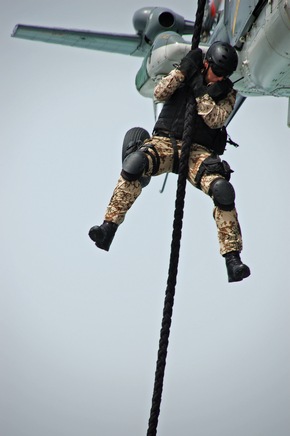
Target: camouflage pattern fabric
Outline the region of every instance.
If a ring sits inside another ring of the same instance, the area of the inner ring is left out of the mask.
[[[119,225],[124,221],[126,214],[140,194],[142,190],[141,185],[139,181],[127,181],[121,176],[120,176],[106,211],[105,220],[114,222]],[[242,251],[242,237],[236,209],[229,211],[224,211],[217,207],[214,207],[214,217],[217,227],[218,239],[220,246],[220,252],[222,255],[231,251]],[[172,172],[173,162],[173,150],[170,138],[153,136],[153,137],[145,141],[144,146],[147,142],[155,147],[160,157],[160,166],[155,176],[169,172]],[[201,164],[210,154],[207,149],[197,144],[192,144],[189,161],[189,168],[188,179],[191,184],[196,187],[194,179]],[[211,174],[209,175],[204,175],[201,180],[201,190],[208,195],[209,187],[213,180],[222,176],[219,174]],[[151,157],[148,154],[149,166],[148,171],[143,175],[148,176],[152,175],[153,166]],[[179,156],[181,151],[182,141],[177,141]]]
[[[234,108],[236,97],[236,91],[232,89],[228,96],[217,104],[208,94],[196,98],[197,108],[198,115],[202,116],[203,120],[209,127],[214,129],[222,127]],[[184,81],[184,75],[180,70],[174,69],[166,76],[161,79],[157,84],[154,90],[154,97],[156,101],[163,102],[169,99],[170,97]]]
[[[120,176],[106,211],[105,220],[114,222],[119,225],[124,221],[126,214],[140,194],[142,190],[141,184],[138,180],[129,182]],[[229,252],[242,250],[242,237],[236,209],[229,211],[224,211],[217,207],[214,207],[214,218],[217,226],[218,238],[220,246],[220,253],[223,255]],[[210,128],[219,128],[223,126],[227,118],[233,110],[236,96],[236,91],[232,90],[226,98],[217,103],[207,94],[200,97],[196,98],[197,108],[198,113]],[[173,166],[173,150],[170,138],[157,136],[154,136],[144,142],[145,147],[148,143],[154,146],[160,158],[160,163],[159,168],[155,176],[165,173],[172,172]],[[154,91],[154,99],[160,101],[166,101],[184,81],[184,75],[180,70],[174,69],[169,74],[158,81]],[[206,148],[196,144],[192,144],[189,161],[189,167],[188,180],[194,186],[196,186],[194,179],[201,164],[211,153]],[[222,176],[219,174],[204,175],[202,177],[200,185],[202,191],[208,195],[209,187],[213,180]],[[143,175],[147,176],[151,176],[153,171],[153,164],[150,156],[148,154],[149,168]],[[177,140],[178,153],[180,154],[182,142]]]

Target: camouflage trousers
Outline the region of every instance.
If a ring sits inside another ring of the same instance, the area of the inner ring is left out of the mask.
[[[142,191],[141,185],[139,181],[128,181],[120,176],[106,211],[104,219],[115,223],[119,225],[124,221],[126,214]],[[213,215],[216,223],[221,256],[234,250],[240,252],[242,249],[242,237],[237,212],[235,208],[229,211],[224,211],[215,205]],[[154,146],[159,156],[160,160],[159,168],[155,176],[170,172],[172,172],[173,164],[173,150],[170,138],[153,136],[153,137],[145,141],[144,146],[147,142]],[[192,144],[190,153],[188,180],[196,188],[195,177],[201,164],[211,153],[205,148],[196,144]],[[208,195],[210,184],[217,178],[221,178],[221,174],[204,174],[200,183],[200,187],[203,192]],[[149,166],[144,176],[151,176],[153,171],[152,157],[148,155]],[[178,153],[181,151],[182,141],[177,141]]]

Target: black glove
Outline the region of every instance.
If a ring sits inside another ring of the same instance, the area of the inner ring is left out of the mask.
[[[190,86],[193,92],[195,97],[200,97],[207,94],[216,102],[220,101],[228,95],[233,86],[232,82],[227,78],[221,81],[216,82],[208,86],[204,85],[204,79],[202,74],[198,74],[191,80]]]
[[[185,76],[187,80],[192,79],[193,75],[200,71],[203,67],[203,63],[202,50],[198,48],[197,49],[191,50],[187,53],[185,57],[182,59],[178,68]]]
[[[208,86],[204,85],[204,78],[202,74],[201,73],[197,73],[192,79],[189,85],[195,97],[198,97],[203,95],[207,93]]]
[[[221,100],[226,97],[233,87],[233,85],[230,79],[226,78],[226,79],[216,82],[208,87],[207,88],[207,93],[211,96],[214,101],[218,101]]]

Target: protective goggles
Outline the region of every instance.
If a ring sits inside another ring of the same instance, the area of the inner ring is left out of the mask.
[[[224,70],[218,66],[214,65],[216,64],[210,63],[210,67],[211,67],[213,73],[218,77],[225,77],[225,78],[229,76],[229,73]]]

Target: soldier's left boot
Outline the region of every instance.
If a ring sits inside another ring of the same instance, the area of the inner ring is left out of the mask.
[[[98,226],[93,226],[89,231],[89,237],[94,241],[96,246],[106,251],[109,251],[109,249],[115,235],[118,225],[112,222],[106,221],[104,221],[102,225]]]
[[[228,274],[228,281],[231,282],[235,282],[240,281],[247,277],[251,274],[250,269],[248,266],[242,263],[239,252],[235,251],[227,253],[224,256],[226,261],[226,265]]]

